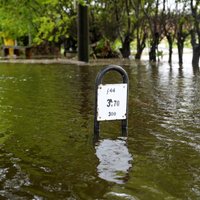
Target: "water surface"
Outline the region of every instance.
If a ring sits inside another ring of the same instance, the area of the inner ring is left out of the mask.
[[[181,67],[175,64],[171,66],[163,62],[158,65],[151,65],[147,62],[141,63],[130,62],[130,64],[123,67],[128,73],[130,81],[129,102],[129,133],[128,138],[120,138],[120,122],[101,122],[100,140],[96,144],[92,144],[94,105],[94,86],[95,78],[102,66],[39,65],[11,64],[0,64],[0,199],[70,199],[129,199],[134,200],[165,199],[169,200],[182,199],[200,199],[200,96],[200,73],[189,65]],[[105,82],[119,81],[119,75],[109,75],[105,78]]]

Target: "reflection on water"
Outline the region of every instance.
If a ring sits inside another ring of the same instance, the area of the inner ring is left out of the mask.
[[[99,164],[97,168],[98,173],[99,177],[105,180],[113,182],[120,184],[122,184],[126,182],[128,177],[128,173],[132,165],[131,163],[132,159],[132,157],[128,150],[127,146],[126,145],[126,139],[124,138],[118,138],[120,139],[113,140],[109,139],[105,139],[98,142],[95,149],[96,149],[96,154],[99,160]]]
[[[94,88],[95,78],[102,66],[95,66],[35,65],[0,64],[0,199],[18,199],[22,200],[37,199],[43,200],[50,199],[84,200],[103,199],[108,200],[113,199],[152,200],[171,199],[175,200],[186,199],[196,200],[200,198],[200,82],[200,76],[199,69],[193,69],[188,63],[181,68],[174,63],[170,66],[166,63],[159,63],[159,65],[152,65],[147,62],[141,63],[131,62],[124,67],[128,73],[130,81],[129,94],[129,134],[127,139],[117,138],[121,130],[119,122],[102,123],[99,143],[94,148],[93,143],[94,98],[95,94]],[[118,81],[116,75],[106,77],[111,82]]]

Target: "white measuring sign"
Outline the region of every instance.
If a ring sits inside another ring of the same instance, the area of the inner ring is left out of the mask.
[[[125,83],[121,83],[123,84],[104,84],[106,85],[101,84],[98,86],[97,97],[97,120],[99,121],[112,120],[121,120],[126,119],[127,115],[127,84]]]

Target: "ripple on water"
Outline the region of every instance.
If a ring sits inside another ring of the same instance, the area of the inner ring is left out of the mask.
[[[114,198],[121,200],[119,199],[128,200],[139,200],[139,199],[128,194],[124,193],[110,192],[108,193],[104,196],[108,199],[116,199]]]
[[[21,198],[21,194],[20,196],[17,195],[18,191],[20,194],[22,187],[26,187],[31,185],[31,183],[29,177],[21,168],[20,164],[21,160],[18,158],[13,157],[13,155],[5,152],[1,149],[1,152],[2,156],[0,159],[2,160],[6,158],[10,159],[5,161],[7,162],[4,162],[4,167],[3,165],[0,169],[0,187],[1,185],[0,192],[0,197],[2,197],[8,199],[16,199]]]

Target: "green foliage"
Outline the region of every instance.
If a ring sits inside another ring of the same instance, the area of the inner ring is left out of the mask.
[[[118,51],[119,49],[119,47],[120,49],[122,45],[120,40],[118,39],[116,39],[113,43],[111,47],[112,47],[113,51]]]
[[[51,42],[53,41],[55,42],[59,42],[59,40],[60,36],[64,35],[67,36],[67,27],[69,22],[69,18],[65,16],[66,17],[61,18],[57,13],[51,13],[51,16],[46,15],[35,19],[34,22],[35,23],[38,25],[38,31],[36,35],[35,34],[34,42],[38,44],[42,43],[43,40],[47,40]]]
[[[59,42],[61,37],[63,36],[67,37],[69,33],[67,33],[70,22],[75,14],[73,11],[73,4],[70,2],[65,1],[64,3],[57,0],[52,1],[48,0],[42,0],[44,1],[40,1],[41,7],[41,15],[36,17],[33,21],[33,23],[37,25],[38,29],[34,39],[34,42],[38,44],[42,43],[42,41],[47,40],[50,42],[54,42],[57,43]]]
[[[29,23],[30,25],[30,19],[31,15],[27,9],[26,10],[25,2],[21,2],[11,1],[7,2],[6,0],[6,3],[1,1],[0,12],[0,26],[1,36],[13,38],[14,39],[21,36],[28,34],[29,31],[30,33],[30,28]]]
[[[191,11],[190,4],[191,1],[179,0],[175,1],[176,4],[184,4],[185,6],[183,12],[174,12],[166,2],[165,9],[164,8],[164,1],[158,0],[93,0],[31,0],[0,0],[0,36],[14,39],[30,35],[34,44],[38,45],[40,44],[49,43],[59,45],[64,42],[66,38],[71,37],[76,40],[77,34],[77,25],[76,21],[77,15],[77,5],[80,4],[89,6],[90,14],[90,38],[92,44],[99,41],[100,46],[102,38],[106,38],[110,41],[111,47],[115,49],[123,46],[126,38],[128,37],[131,41],[137,39],[135,47],[141,46],[145,35],[151,41],[155,33],[153,32],[159,32],[160,37],[164,37],[163,28],[164,23],[167,26],[166,31],[173,31],[168,26],[170,20],[170,27],[174,27],[180,25],[187,31],[191,29],[189,20],[194,21],[198,19],[188,15],[188,11]],[[199,13],[199,1],[194,1],[197,14]],[[197,21],[193,24],[199,29]],[[174,13],[174,18],[166,16],[173,16],[169,13]],[[173,29],[176,31],[177,27]],[[197,9],[195,5],[198,5]]]
[[[33,39],[33,43],[39,44],[45,41],[53,42],[58,43],[62,36],[67,37],[67,33],[70,22],[76,14],[74,11],[74,7],[73,2],[69,1],[47,0],[37,0],[33,1],[23,0],[18,1],[12,0],[8,1],[0,1],[0,36],[5,37],[13,38],[14,39],[31,34]]]

